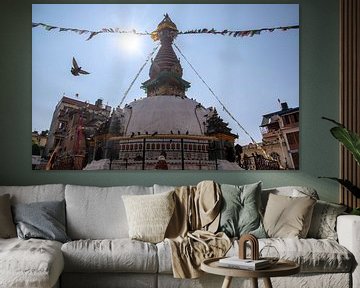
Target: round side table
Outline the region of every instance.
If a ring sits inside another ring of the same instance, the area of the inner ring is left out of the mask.
[[[252,279],[253,287],[258,288],[258,278],[263,278],[264,282],[266,288],[272,288],[270,277],[274,277],[287,276],[299,273],[300,271],[300,266],[294,262],[286,260],[280,260],[275,264],[268,268],[259,270],[249,270],[234,268],[224,267],[220,266],[218,260],[222,258],[211,258],[203,261],[201,265],[201,270],[208,273],[213,274],[225,276],[222,288],[229,288],[233,277],[250,278]]]

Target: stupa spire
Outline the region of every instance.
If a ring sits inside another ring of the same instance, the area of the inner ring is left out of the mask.
[[[161,45],[159,50],[152,62],[149,73],[150,79],[142,83],[142,88],[146,90],[148,96],[168,95],[173,96],[185,96],[186,89],[190,87],[190,83],[182,79],[183,71],[179,60],[172,46],[174,40],[178,33],[177,26],[173,23],[168,14],[165,14],[163,20],[158,25],[156,30],[150,35],[154,41],[160,40]]]

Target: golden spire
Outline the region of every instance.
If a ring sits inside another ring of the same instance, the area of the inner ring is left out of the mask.
[[[158,25],[156,30],[151,33],[151,38],[155,41],[161,40],[162,33],[161,32],[165,30],[167,30],[170,36],[171,34],[173,40],[177,35],[178,30],[176,25],[172,21],[167,13],[164,16],[164,18]]]

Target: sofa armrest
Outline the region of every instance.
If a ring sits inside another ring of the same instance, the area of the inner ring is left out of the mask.
[[[356,263],[352,275],[353,283],[353,287],[360,287],[360,216],[352,215],[342,215],[337,217],[337,231],[339,244],[345,247],[354,255]]]

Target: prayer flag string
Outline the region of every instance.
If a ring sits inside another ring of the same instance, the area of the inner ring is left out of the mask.
[[[124,34],[145,35],[149,35],[152,33],[144,32],[138,32],[134,29],[130,30],[122,30],[119,28],[104,28],[98,31],[93,31],[84,29],[68,28],[54,26],[42,23],[36,23],[32,22],[32,28],[38,27],[42,27],[46,30],[49,31],[53,30],[58,29],[59,32],[68,31],[74,32],[80,35],[86,34],[90,34],[86,40],[90,40],[91,39],[95,36],[102,33],[113,33]]]
[[[262,31],[263,32],[272,32],[276,30],[285,31],[293,29],[299,29],[300,25],[295,25],[291,26],[285,26],[270,28],[264,28],[252,30],[226,30],[218,31],[214,29],[200,29],[190,30],[182,32],[178,32],[178,34],[219,34],[225,36],[242,37],[247,36],[251,37],[255,35],[260,35]]]
[[[259,35],[263,32],[272,32],[276,30],[287,31],[293,29],[299,29],[300,25],[295,25],[291,26],[284,26],[269,28],[265,28],[250,30],[226,30],[218,31],[213,28],[211,29],[204,28],[185,31],[180,31],[177,33],[178,35],[197,34],[207,34],[228,36],[237,37],[252,37],[255,35]],[[86,34],[90,36],[85,40],[90,40],[95,36],[99,34],[107,33],[130,34],[138,35],[143,36],[151,36],[152,33],[146,32],[139,32],[134,29],[130,30],[122,30],[119,28],[104,28],[100,30],[96,31],[88,30],[85,29],[69,28],[60,27],[42,23],[36,23],[32,22],[32,28],[41,27],[48,31],[57,30],[60,32],[68,31],[76,33],[80,35]]]

